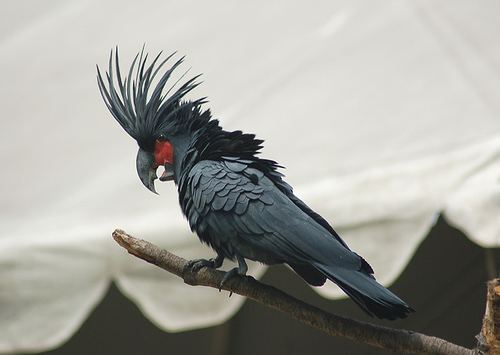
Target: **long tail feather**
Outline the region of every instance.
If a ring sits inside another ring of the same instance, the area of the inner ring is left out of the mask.
[[[400,318],[406,318],[408,314],[415,311],[411,307],[398,297],[377,282],[372,276],[360,271],[356,271],[314,263],[314,267],[329,279],[335,283],[368,314],[379,318],[392,320]]]

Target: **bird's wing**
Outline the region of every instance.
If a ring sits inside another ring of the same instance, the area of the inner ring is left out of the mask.
[[[195,165],[188,176],[191,201],[187,215],[192,228],[196,230],[209,228],[221,237],[229,231],[234,231],[236,235],[258,251],[273,254],[277,262],[296,263],[307,263],[316,262],[326,265],[335,265],[348,269],[357,270],[361,269],[362,259],[337,240],[329,232],[295,204],[268,178],[260,171],[249,166],[249,162],[238,160],[220,161],[202,161]]]
[[[283,174],[275,170],[269,171],[269,177],[278,188],[296,205],[305,213],[308,215],[319,224],[331,233],[331,235],[341,243],[345,247],[349,249],[348,245],[344,242],[329,223],[320,215],[314,211],[304,202],[296,196],[293,192],[293,188],[287,183],[283,179]]]

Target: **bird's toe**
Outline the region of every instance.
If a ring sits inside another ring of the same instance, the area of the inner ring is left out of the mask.
[[[198,272],[201,268],[205,267],[209,267],[213,268],[214,266],[214,260],[212,259],[206,260],[208,259],[197,259],[193,260],[189,260],[187,264],[187,268],[191,269],[192,272]]]
[[[219,284],[219,291],[221,291],[223,287],[227,282],[229,280],[234,277],[234,276],[239,275],[239,269],[236,267],[226,272],[224,276]]]

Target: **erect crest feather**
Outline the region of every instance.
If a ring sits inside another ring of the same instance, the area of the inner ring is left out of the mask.
[[[183,61],[184,57],[176,61],[158,80],[153,89],[153,82],[159,71],[175,54],[175,52],[159,62],[162,52],[157,55],[151,63],[147,65],[148,54],[144,52],[144,47],[135,57],[126,76],[122,79],[119,63],[118,46],[115,51],[111,50],[106,78],[107,86],[97,65],[97,80],[100,92],[106,105],[113,116],[129,135],[141,143],[155,138],[166,131],[171,125],[175,125],[175,117],[181,109],[193,109],[205,102],[205,98],[191,102],[182,100],[185,95],[200,84],[196,81],[199,75],[192,78],[180,86],[175,92],[171,92],[184,75],[178,80],[164,93],[165,88],[174,71]]]

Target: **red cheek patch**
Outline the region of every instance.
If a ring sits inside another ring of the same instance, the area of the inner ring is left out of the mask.
[[[164,163],[173,164],[173,148],[172,144],[168,141],[164,140],[157,140],[155,144],[155,149],[154,154],[155,162],[158,166],[162,165],[166,165]]]

